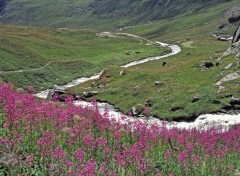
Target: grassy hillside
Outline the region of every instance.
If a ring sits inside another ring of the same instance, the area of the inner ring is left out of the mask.
[[[109,28],[128,25],[138,24],[142,22],[146,22],[182,15],[192,14],[205,11],[214,7],[216,7],[222,4],[229,4],[236,0],[229,1],[225,0],[184,0],[179,2],[179,0],[170,0],[166,1],[160,0],[123,0],[119,1],[105,0],[100,1],[94,0],[86,0],[82,1],[72,0],[57,0],[45,1],[37,0],[33,1],[29,0],[24,0],[20,1],[16,0],[3,0],[0,16],[0,21],[4,23],[8,23],[30,25],[45,27],[56,27],[54,28],[63,27],[73,28],[84,27]]]
[[[120,36],[116,36],[116,38],[102,38],[96,36],[97,31],[83,30],[48,30],[26,27],[16,27],[4,25],[1,25],[0,30],[0,39],[1,43],[0,50],[0,78],[5,81],[14,83],[20,87],[24,87],[31,85],[35,85],[38,90],[41,87],[45,88],[50,87],[55,84],[63,84],[70,81],[75,78],[91,75],[99,72],[109,65],[120,65],[125,64],[131,61],[140,59],[150,55],[159,55],[169,51],[153,46],[147,46],[145,42],[132,38]],[[127,55],[126,52],[132,52],[132,55]]]
[[[124,32],[132,33],[143,36],[150,39],[159,39],[164,40],[170,42],[175,42],[179,40],[183,40],[187,38],[199,38],[203,36],[212,36],[212,34],[225,35],[232,36],[237,27],[239,23],[235,23],[231,24],[228,23],[228,15],[224,15],[230,13],[234,9],[240,9],[240,4],[235,1],[231,1],[231,2],[224,4],[219,5],[206,10],[206,11],[188,15],[177,16],[169,19],[165,19],[144,24],[140,24],[135,26],[131,26],[125,29],[124,28]],[[226,27],[219,29],[218,27],[223,24],[226,24]]]
[[[230,42],[221,42],[212,36],[213,33],[217,33],[220,35],[232,35],[234,30],[236,29],[236,25],[229,27],[228,30],[217,30],[216,26],[219,26],[219,14],[223,13],[226,9],[231,7],[230,3],[213,8],[206,13],[199,13],[189,16],[185,16],[163,20],[151,24],[139,25],[126,29],[123,31],[144,36],[152,40],[157,40],[172,43],[178,42],[182,49],[182,53],[163,60],[155,61],[129,68],[124,71],[128,74],[124,76],[119,76],[120,68],[110,68],[108,74],[112,79],[101,78],[95,85],[109,82],[109,86],[101,91],[104,93],[98,95],[97,98],[114,104],[125,113],[129,112],[130,108],[139,104],[144,106],[147,99],[151,99],[153,105],[150,109],[152,115],[156,115],[161,118],[166,119],[187,119],[192,116],[197,116],[203,113],[207,113],[216,111],[224,107],[229,105],[229,94],[233,94],[235,97],[239,97],[240,93],[237,87],[237,80],[225,84],[226,89],[222,92],[218,93],[218,88],[215,84],[226,75],[240,70],[238,64],[238,60],[231,56],[220,61],[217,60],[221,55],[231,44]],[[219,62],[222,64],[215,66],[209,69],[203,69],[200,65],[205,62],[212,62],[214,65]],[[84,87],[89,87],[90,83],[70,89],[71,91],[81,93],[84,91]],[[225,67],[232,62],[233,66],[227,71],[222,72]],[[156,86],[154,82],[159,81],[165,83],[161,86]],[[198,97],[200,100],[194,103],[192,101],[193,97]],[[179,107],[183,108],[176,111],[171,110],[175,107]],[[164,68],[162,65],[164,60],[168,63]],[[92,86],[93,90],[98,88]]]

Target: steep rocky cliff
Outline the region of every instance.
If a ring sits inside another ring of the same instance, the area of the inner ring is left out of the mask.
[[[7,0],[0,0],[0,15],[3,14],[5,8],[7,4]]]

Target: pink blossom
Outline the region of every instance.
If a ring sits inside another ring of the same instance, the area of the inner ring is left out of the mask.
[[[190,153],[193,152],[193,146],[191,142],[188,142],[187,144],[187,148]]]
[[[169,150],[165,152],[164,155],[165,159],[169,159],[171,156],[171,150],[170,152]]]
[[[23,139],[22,135],[19,135],[18,137],[18,141],[21,142],[23,141]]]
[[[78,161],[79,162],[81,163],[84,159],[84,153],[83,149],[79,148],[81,149],[76,150],[74,154]]]
[[[188,156],[188,152],[185,150],[181,152],[178,156],[178,161],[183,164],[184,164]]]

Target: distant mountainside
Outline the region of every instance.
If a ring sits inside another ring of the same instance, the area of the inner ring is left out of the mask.
[[[43,27],[84,27],[93,27],[104,28],[107,26],[122,26],[155,20],[173,17],[179,15],[185,15],[204,11],[222,4],[232,2],[237,0],[80,0],[53,0],[49,1],[43,0],[0,0],[0,22],[5,23],[9,23],[25,25],[31,25]]]

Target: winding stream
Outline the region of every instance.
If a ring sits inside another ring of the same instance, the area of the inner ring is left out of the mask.
[[[193,122],[165,122],[167,127],[167,128],[171,128],[176,127],[180,129],[187,129],[196,128],[207,129],[212,127],[221,126],[227,128],[232,125],[240,123],[240,112],[231,115],[227,114],[205,114],[200,116]],[[98,108],[101,114],[104,114],[105,110],[107,109],[109,113],[109,118],[115,119],[121,123],[134,122],[132,121],[140,120],[148,125],[154,124],[162,127],[163,121],[153,117],[145,118],[136,118],[125,115],[120,112],[112,105],[105,103],[97,102]],[[175,55],[181,52],[181,48],[177,45],[172,45],[160,42],[154,42],[158,45],[164,47],[168,47],[171,49],[171,53],[161,56],[149,57],[138,61],[134,61],[125,65],[120,67],[126,68],[140,64],[145,63],[149,61],[157,60]],[[88,81],[98,79],[102,75],[103,71],[90,77],[84,77],[71,81],[62,87],[67,88],[75,86]],[[82,101],[76,101],[73,103],[77,106],[89,106],[95,108],[90,102]],[[132,34],[124,33],[116,33],[119,35],[123,35],[136,38],[142,39],[150,43],[154,43],[144,38]],[[37,93],[35,96],[46,99],[50,89]]]

